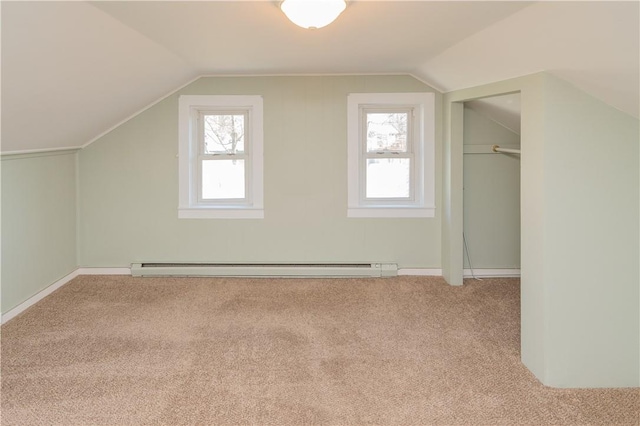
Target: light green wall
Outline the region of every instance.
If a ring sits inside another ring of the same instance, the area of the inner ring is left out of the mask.
[[[639,246],[639,120],[619,112],[559,79],[548,76],[545,86],[545,233],[546,303],[548,311],[548,355],[547,382],[553,386],[636,386],[640,385],[639,270],[640,255]]]
[[[445,279],[450,285],[463,285],[463,279],[463,158],[464,122],[464,104],[458,101],[448,93],[444,98],[443,106],[444,126],[443,132],[444,136],[442,154],[443,162],[442,166],[443,172],[442,210],[442,272]]]
[[[2,227],[1,312],[5,313],[73,271],[77,268],[76,240],[76,153],[56,153],[21,156],[2,156],[1,169]]]
[[[638,120],[622,113],[589,96],[565,82],[545,73],[534,75],[446,94],[444,103],[445,121],[451,123],[446,135],[455,134],[463,125],[461,118],[456,120],[456,110],[463,101],[520,91],[522,108],[521,157],[521,323],[521,351],[523,363],[546,385],[558,387],[618,387],[639,385],[639,244],[638,233],[639,201]],[[445,174],[448,169],[454,177],[462,170],[462,155],[455,155],[457,139],[448,136],[445,140],[443,157]],[[461,221],[443,222],[443,232],[455,236],[462,225]],[[462,269],[462,260],[443,264],[443,268]],[[449,195],[444,192],[445,210]],[[462,187],[452,186],[452,191],[461,191]]]
[[[470,259],[474,269],[487,268],[491,269],[512,268],[520,268],[520,156],[490,153],[480,153],[470,152],[464,154],[464,197],[463,202],[464,232]],[[465,106],[464,113],[464,147],[477,146],[489,147],[495,144],[502,145],[520,145],[520,136],[472,109]],[[467,256],[465,256],[465,268],[469,267]]]
[[[82,266],[125,267],[140,261],[218,261],[239,262],[284,261],[319,261],[334,262],[385,261],[396,262],[401,267],[421,267],[438,268],[440,264],[440,212],[432,219],[347,219],[347,171],[346,108],[347,94],[354,92],[395,92],[434,91],[410,76],[309,76],[305,77],[234,77],[200,79],[124,124],[80,152],[80,249]],[[261,220],[177,219],[178,186],[177,177],[177,100],[179,94],[241,94],[262,95],[264,99],[264,166],[265,218]],[[437,94],[437,141],[441,140],[441,96]],[[436,172],[436,201],[440,193],[440,168]],[[437,146],[436,163],[440,164],[440,146]]]

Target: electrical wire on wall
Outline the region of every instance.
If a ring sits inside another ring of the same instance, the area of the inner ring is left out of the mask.
[[[479,281],[483,281],[481,279],[476,277],[474,273],[474,271],[470,257],[467,243],[465,235],[463,231],[463,239],[464,247],[472,278]]]

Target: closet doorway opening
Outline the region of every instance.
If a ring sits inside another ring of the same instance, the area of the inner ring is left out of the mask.
[[[490,97],[464,102],[463,161],[463,273],[465,278],[500,277],[519,277],[521,261],[520,218],[520,143],[521,127],[520,92]]]

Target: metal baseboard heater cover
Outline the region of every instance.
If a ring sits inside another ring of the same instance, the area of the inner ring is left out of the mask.
[[[397,276],[397,264],[389,263],[372,263],[326,264],[322,263],[278,264],[263,263],[261,264],[251,263],[242,264],[226,263],[135,263],[131,265],[131,276],[164,276],[187,277],[388,277]]]

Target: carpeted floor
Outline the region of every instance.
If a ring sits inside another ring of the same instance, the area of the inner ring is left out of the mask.
[[[514,279],[467,281],[464,287],[450,287],[439,277],[402,277],[387,279],[159,279],[105,276],[81,276],[2,327],[2,425],[220,425],[224,424],[291,425],[313,424],[324,425],[449,425],[638,424],[640,398],[638,389],[562,390],[543,387],[519,361],[519,281]]]

